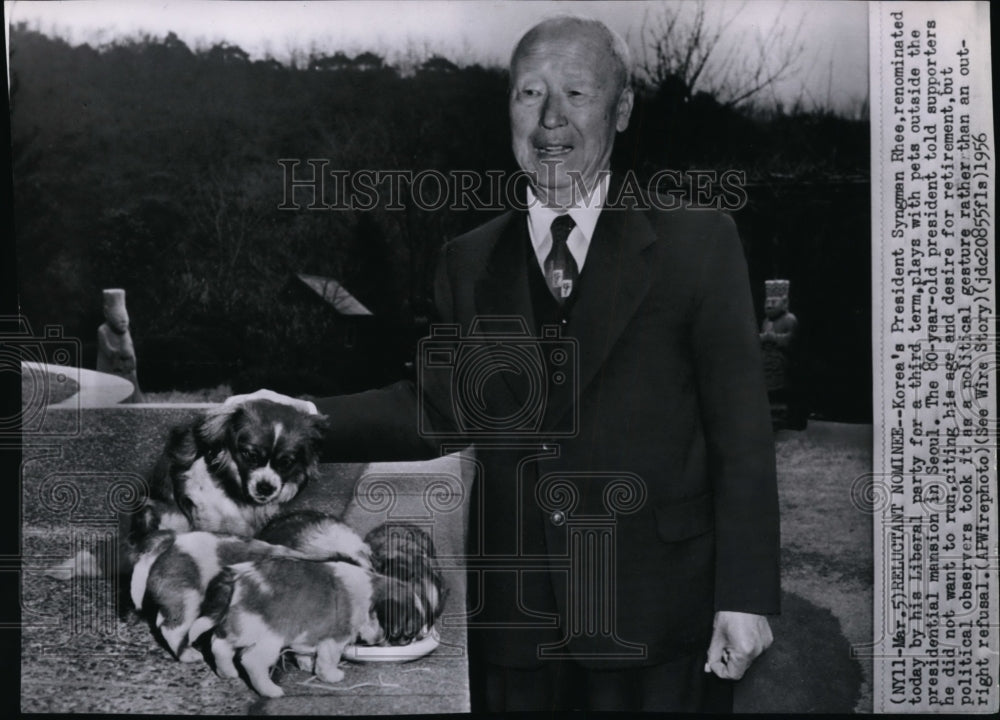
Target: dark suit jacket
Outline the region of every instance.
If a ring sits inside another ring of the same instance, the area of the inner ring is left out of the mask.
[[[470,524],[470,585],[470,623],[492,628],[485,652],[490,661],[516,667],[536,666],[539,642],[552,645],[546,652],[571,651],[585,666],[610,667],[657,663],[705,649],[716,609],[771,614],[779,610],[779,528],[772,431],[762,375],[760,349],[743,253],[732,219],[718,212],[702,210],[655,211],[605,208],[596,227],[581,278],[579,293],[562,335],[574,339],[577,365],[567,365],[568,382],[552,383],[554,367],[544,367],[542,389],[529,373],[481,373],[482,396],[460,397],[469,380],[451,384],[442,372],[425,373],[420,388],[407,381],[369,392],[317,402],[333,423],[326,452],[331,459],[381,460],[428,457],[437,453],[440,441],[416,430],[476,430],[475,417],[509,418],[541,401],[540,424],[476,442],[480,470]],[[515,209],[445,245],[434,290],[441,322],[457,323],[466,336],[476,316],[518,316],[535,328],[527,274],[538,269],[527,252],[527,212]],[[533,342],[543,356],[563,340]],[[461,409],[469,402],[481,404],[472,420]],[[512,338],[507,347],[525,346]]]

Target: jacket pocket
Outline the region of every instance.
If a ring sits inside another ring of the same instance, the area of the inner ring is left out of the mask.
[[[657,532],[661,540],[668,542],[677,542],[689,539],[711,531],[714,527],[714,514],[713,497],[710,492],[684,500],[674,502],[666,506],[654,505],[653,509],[656,518]]]

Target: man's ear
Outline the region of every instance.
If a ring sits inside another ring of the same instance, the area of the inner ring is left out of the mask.
[[[634,102],[634,93],[631,86],[627,86],[623,89],[619,98],[616,113],[616,128],[618,132],[622,132],[627,129]]]

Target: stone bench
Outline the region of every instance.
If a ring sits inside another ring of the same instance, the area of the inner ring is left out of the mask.
[[[134,502],[146,472],[160,452],[169,427],[190,418],[201,406],[127,406],[87,409],[69,403],[60,408],[47,407],[39,423],[24,435],[21,485],[23,577],[22,614],[21,711],[30,712],[262,714],[392,714],[465,712],[470,708],[464,626],[465,572],[461,557],[466,526],[471,464],[458,454],[420,463],[322,465],[320,479],[306,487],[289,507],[310,507],[341,516],[362,534],[384,521],[397,520],[420,525],[432,533],[444,570],[448,599],[441,625],[441,644],[433,654],[412,663],[348,664],[345,679],[334,688],[304,684],[310,677],[289,663],[281,681],[287,697],[263,701],[243,682],[218,679],[206,663],[182,664],[174,660],[142,621],[118,618],[112,581],[81,577],[68,582],[47,577],[45,569],[115,534],[118,514]]]

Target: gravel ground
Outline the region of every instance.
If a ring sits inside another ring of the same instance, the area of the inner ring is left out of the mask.
[[[872,516],[854,504],[872,466],[872,426],[813,422],[804,433],[781,432],[776,440],[782,525],[782,575],[786,601],[783,617],[776,622],[776,653],[780,653],[782,642],[794,643],[797,652],[792,652],[800,675],[816,673],[814,678],[799,677],[801,684],[809,680],[814,698],[826,697],[828,705],[818,707],[792,692],[782,702],[796,705],[800,711],[872,712],[872,662],[864,650],[872,640],[872,591],[873,585]],[[783,639],[781,631],[787,619],[790,632]],[[829,637],[834,630],[832,623],[839,625],[839,637]],[[812,624],[801,622],[807,616]]]

